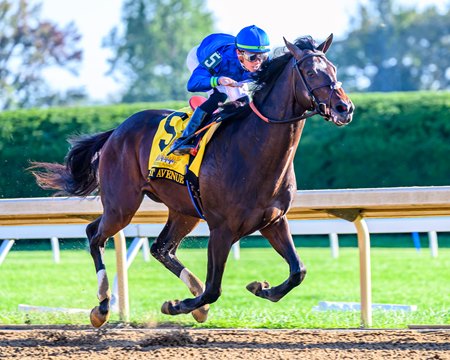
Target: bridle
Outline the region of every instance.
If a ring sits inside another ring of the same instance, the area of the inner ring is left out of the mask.
[[[311,88],[305,78],[300,69],[300,65],[307,59],[313,57],[317,57],[326,58],[325,53],[318,51],[307,54],[298,60],[293,56],[293,74],[297,73],[304,87],[307,91],[310,99],[311,105],[309,109],[305,113],[300,116],[284,120],[279,120],[271,119],[263,115],[257,108],[253,101],[249,104],[254,113],[264,121],[270,123],[276,123],[281,124],[299,121],[313,116],[318,114],[328,121],[331,116],[331,99],[335,91],[341,88],[341,82],[334,81]],[[330,92],[326,102],[320,102],[314,94],[314,91],[324,87],[330,87]],[[296,81],[292,81],[295,101],[300,104],[298,97],[297,99]]]

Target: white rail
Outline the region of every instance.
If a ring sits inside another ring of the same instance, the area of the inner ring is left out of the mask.
[[[417,218],[450,216],[450,186],[436,187],[390,188],[300,191],[297,193],[288,215],[289,220],[313,219],[317,220],[342,218],[353,223],[357,232],[360,255],[361,324],[366,327],[372,325],[372,313],[370,262],[370,232],[365,219],[376,218],[397,218],[412,217]],[[102,206],[98,198],[81,199],[65,198],[34,198],[30,199],[6,199],[0,200],[0,225],[71,224],[85,224],[100,215],[102,211]],[[126,320],[128,315],[127,267],[124,252],[125,235],[122,231],[114,237],[116,251],[120,252],[117,256],[118,279],[119,297],[119,311],[121,318]],[[155,203],[147,199],[142,204],[133,220],[134,224],[152,224],[165,223],[167,216],[167,209],[164,205]]]
[[[50,239],[54,262],[58,264],[60,260],[58,239],[72,238],[86,239],[85,233],[86,225],[28,225],[0,226],[0,240],[4,240],[0,248],[0,265],[2,264],[15,241],[26,239]],[[431,218],[373,219],[367,219],[367,225],[370,233],[374,234],[411,233],[428,233],[430,252],[432,257],[438,257],[438,232],[450,232],[450,217],[429,217]],[[338,220],[289,220],[292,235],[328,235],[332,256],[337,259],[339,250],[339,243],[338,234],[356,234],[356,229],[349,221]],[[134,242],[144,245],[140,239],[157,237],[163,228],[165,224],[131,224],[124,229],[124,235],[128,238],[135,238]],[[190,233],[189,237],[209,237],[209,230],[206,223],[202,222],[196,229]],[[233,250],[235,259],[239,258],[236,246]],[[147,250],[143,255],[147,262],[149,258]],[[254,232],[251,236],[259,236],[260,232]],[[148,249],[148,239],[146,245]]]

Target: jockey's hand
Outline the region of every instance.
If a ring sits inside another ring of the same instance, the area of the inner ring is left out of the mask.
[[[241,83],[237,82],[234,80],[228,77],[223,76],[218,79],[218,83],[223,86],[237,87],[241,87],[242,85]]]

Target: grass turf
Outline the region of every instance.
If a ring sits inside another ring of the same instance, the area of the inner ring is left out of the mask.
[[[191,296],[184,284],[155,260],[144,262],[142,256],[138,256],[129,269],[129,293],[131,314],[130,319],[135,325],[152,326],[166,324],[192,327],[231,328],[354,328],[360,326],[360,313],[356,311],[335,311],[319,312],[311,310],[320,300],[359,302],[359,267],[358,250],[354,248],[341,248],[339,259],[332,259],[329,248],[305,248],[297,249],[308,270],[305,281],[277,303],[256,297],[245,289],[246,284],[255,280],[268,280],[273,286],[287,279],[288,266],[272,248],[242,248],[241,259],[236,261],[230,256],[225,271],[222,287],[222,295],[217,302],[211,305],[208,321],[198,325],[189,314],[172,317],[160,313],[160,305],[168,299],[183,299]],[[61,252],[61,264],[53,264],[51,251],[16,251],[12,250],[0,269],[0,324],[89,324],[88,316],[63,313],[24,313],[17,310],[18,304],[28,304],[41,306],[90,309],[97,304],[96,294],[97,282],[93,263],[89,254],[83,250],[65,250]],[[418,305],[418,310],[414,312],[386,311],[374,311],[373,316],[373,328],[403,328],[410,324],[450,324],[450,249],[440,249],[438,258],[432,258],[426,248],[417,253],[414,249],[372,248],[372,294],[374,303]],[[183,249],[179,250],[178,255],[185,265],[201,279],[205,279],[206,269],[206,249]],[[107,249],[105,259],[111,285],[115,274],[115,255],[113,250]],[[118,314],[112,314],[111,321],[118,321]]]

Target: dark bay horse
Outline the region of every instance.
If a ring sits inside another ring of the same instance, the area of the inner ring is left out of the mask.
[[[40,186],[49,189],[57,189],[71,196],[87,196],[99,188],[104,211],[102,215],[87,226],[87,233],[98,279],[98,305],[91,311],[91,321],[94,326],[99,327],[108,320],[110,309],[110,288],[103,259],[106,240],[128,225],[146,195],[155,201],[165,203],[169,210],[168,220],[163,230],[151,247],[151,254],[187,285],[194,297],[183,300],[166,301],[161,308],[163,313],[173,315],[191,312],[198,322],[206,321],[209,305],[220,297],[222,277],[231,246],[241,238],[258,230],[289,265],[289,276],[283,283],[272,287],[266,282],[253,282],[246,288],[257,296],[273,301],[278,301],[303,280],[306,270],[295,249],[286,216],[296,191],[293,161],[306,118],[316,113],[340,127],[351,122],[354,106],[336,79],[336,67],[324,56],[333,41],[331,36],[318,46],[311,37],[299,38],[294,45],[285,40],[287,52],[265,63],[256,78],[253,103],[237,110],[232,119],[223,123],[216,132],[212,141],[207,147],[199,179],[205,218],[210,230],[207,273],[205,285],[177,259],[176,251],[182,239],[197,226],[200,218],[192,203],[186,187],[164,179],[147,180],[148,162],[151,145],[160,120],[170,114],[171,110],[148,110],[134,114],[114,130],[74,139],[64,164],[34,163],[44,169],[34,173]]]

